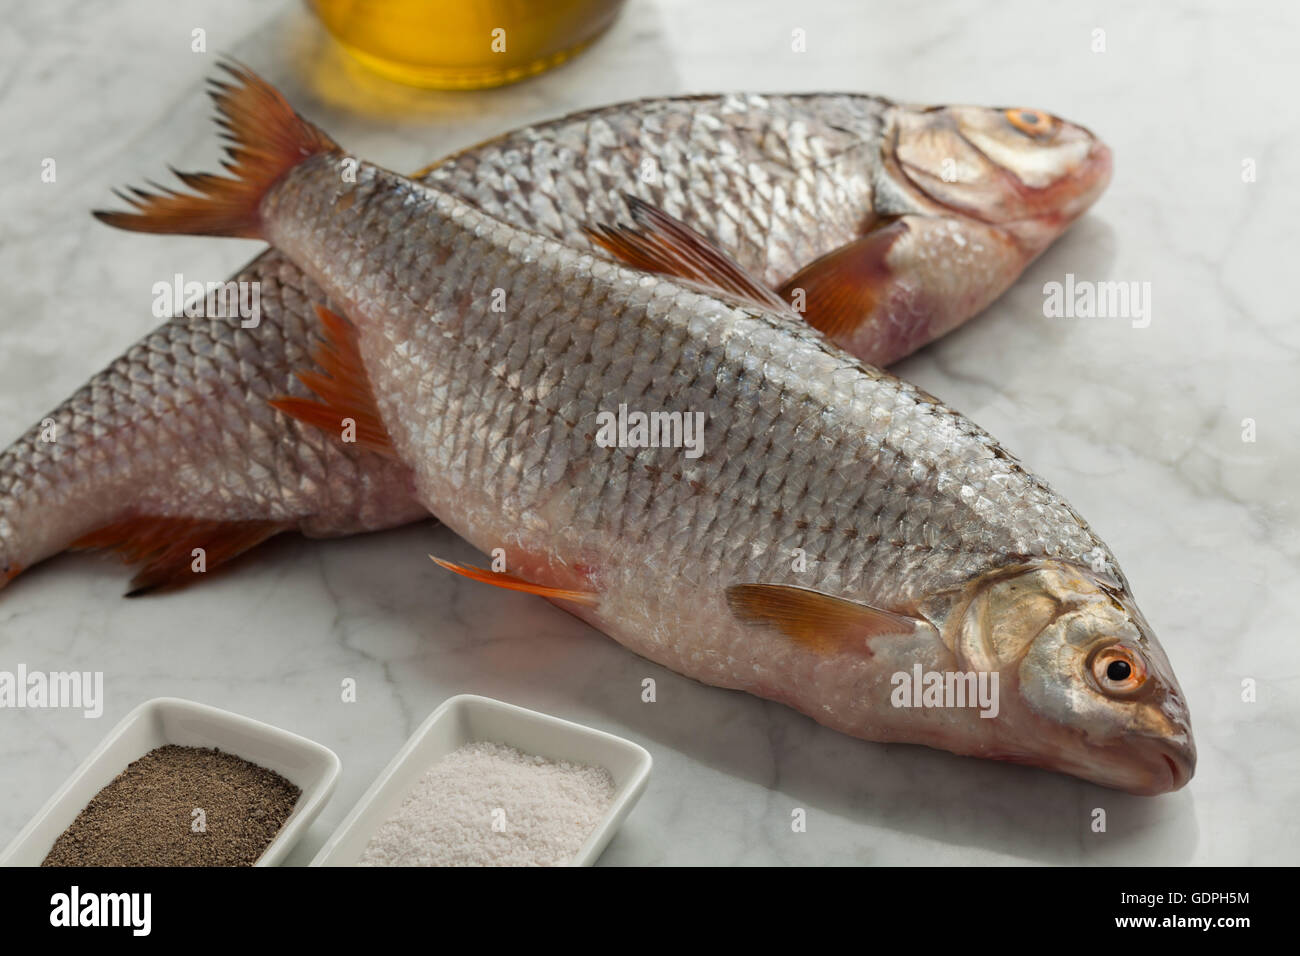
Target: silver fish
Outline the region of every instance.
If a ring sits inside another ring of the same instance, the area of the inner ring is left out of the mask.
[[[517,131],[457,154],[421,173],[421,178],[512,224],[590,249],[590,224],[629,221],[628,194],[648,203],[722,245],[740,265],[788,296],[805,289],[805,316],[870,364],[887,364],[954,328],[997,296],[1104,188],[1110,169],[1109,150],[1081,128],[1035,111],[900,106],[875,96],[837,95],[676,97],[601,108]],[[238,318],[175,318],[148,336],[0,454],[0,583],[68,546],[113,548],[142,566],[132,592],[193,581],[190,552],[203,547],[209,570],[273,534],[288,530],[324,537],[390,527],[424,516],[404,464],[305,426],[268,404],[284,396],[303,401],[311,394],[294,373],[318,374],[309,355],[321,344],[314,303],[330,305],[323,291],[274,250],[245,267],[232,281],[260,284],[262,320],[256,329],[242,329]]]
[[[921,390],[854,358],[781,305],[735,266],[718,294],[622,266],[494,218],[454,195],[346,156],[324,133],[299,118],[275,91],[242,68],[228,67],[235,82],[217,84],[216,101],[233,139],[228,178],[186,176],[195,193],[135,193],[132,212],[99,214],[109,223],[134,230],[263,236],[293,260],[350,316],[355,331],[334,330],[336,352],[356,354],[333,367],[335,414],[377,414],[396,455],[413,467],[417,499],[481,550],[503,549],[509,567],[502,573],[441,564],[467,576],[559,601],[636,653],[699,680],[787,703],[831,727],[872,740],[920,743],[960,753],[1036,764],[1144,795],[1186,784],[1196,763],[1188,712],[1175,676],[1109,550],[1072,508],[978,427]],[[650,220],[644,242],[665,257],[699,258],[698,240]],[[993,715],[954,695],[981,682],[997,691]],[[628,410],[660,415],[657,431],[636,428]],[[703,442],[681,448],[690,421],[701,423]],[[926,686],[921,694],[898,693],[911,674]]]

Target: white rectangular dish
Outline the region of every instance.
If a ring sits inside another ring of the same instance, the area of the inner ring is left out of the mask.
[[[583,845],[570,866],[589,866],[594,864],[645,789],[652,763],[651,755],[638,744],[602,731],[486,697],[460,694],[445,701],[419,727],[388,764],[309,865],[314,866],[355,866],[378,827],[398,810],[410,789],[436,762],[465,744],[490,741],[556,761],[562,760],[606,768],[615,783],[615,798],[604,818]]]
[[[176,698],[154,698],[136,707],[113,729],[23,829],[0,856],[0,866],[39,866],[56,840],[94,796],[132,762],[155,748],[170,744],[193,747],[217,748],[280,774],[303,791],[293,811],[255,866],[276,865],[309,827],[334,790],[341,766],[338,756],[325,746],[271,725],[193,701]]]

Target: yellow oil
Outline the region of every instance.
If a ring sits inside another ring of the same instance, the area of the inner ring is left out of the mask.
[[[309,4],[332,35],[353,57],[375,71],[399,82],[427,88],[466,89],[506,85],[556,66],[580,52],[612,23],[625,0],[309,0]]]

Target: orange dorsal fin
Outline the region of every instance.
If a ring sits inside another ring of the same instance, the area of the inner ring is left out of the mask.
[[[326,134],[299,116],[278,91],[247,68],[233,61],[223,61],[219,65],[234,81],[210,80],[210,93],[217,106],[217,123],[227,144],[223,166],[231,176],[175,172],[183,184],[194,192],[184,193],[150,183],[154,192],[132,188],[129,193],[117,191],[117,195],[134,209],[130,212],[95,212],[94,216],[107,224],[132,231],[263,238],[259,209],[263,197],[288,171],[311,156],[339,149]]]
[[[908,634],[914,630],[916,619],[803,587],[767,584],[742,584],[728,587],[726,593],[728,604],[735,616],[743,622],[774,627],[803,647],[826,655],[844,649],[859,649],[870,657],[869,640],[883,634]]]
[[[802,269],[780,287],[779,294],[787,303],[796,299],[798,290],[803,290],[801,315],[808,324],[834,339],[853,331],[873,314],[891,277],[886,257],[893,245],[909,228],[904,221],[896,220],[871,231],[846,245],[833,250]]]
[[[440,567],[467,578],[489,584],[500,588],[534,594],[550,599],[566,601],[594,607],[598,602],[598,597],[594,592],[545,586],[536,584],[505,572],[494,572],[490,570],[461,565],[430,555],[431,560]]]
[[[630,194],[625,194],[625,200],[636,225],[603,225],[585,230],[590,239],[618,259],[636,269],[673,276],[753,303],[767,310],[790,312],[790,306],[773,291],[748,274],[742,267],[708,240],[685,224],[652,205]]]
[[[272,399],[269,404],[292,417],[342,437],[348,427],[345,422],[350,419],[355,429],[355,443],[385,456],[396,458],[390,435],[383,423],[361,356],[355,328],[346,320],[323,306],[317,305],[316,311],[322,327],[322,342],[312,351],[312,357],[322,371],[299,372],[295,376],[320,399],[318,400],[288,396]]]
[[[293,527],[290,523],[262,520],[231,521],[149,516],[127,516],[81,537],[70,545],[70,549],[85,550],[92,549],[114,551],[127,563],[143,565],[132,581],[127,596],[136,596],[152,590],[179,588],[191,583],[276,534]],[[202,562],[193,552],[202,548]]]

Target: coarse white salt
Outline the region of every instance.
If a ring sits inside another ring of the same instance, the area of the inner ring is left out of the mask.
[[[379,827],[357,863],[361,866],[544,866],[569,864],[612,804],[616,785],[605,768],[548,759],[497,743],[479,742],[463,746],[436,762],[410,790],[398,811]]]

